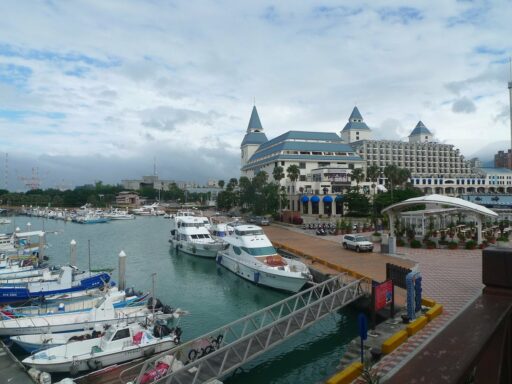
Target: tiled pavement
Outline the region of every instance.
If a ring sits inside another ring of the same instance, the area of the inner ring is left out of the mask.
[[[390,262],[408,267],[418,263],[420,272],[422,273],[423,295],[436,301],[444,306],[444,310],[441,316],[430,323],[416,335],[410,338],[392,353],[382,358],[373,368],[383,377],[388,373],[402,364],[409,358],[415,354],[426,341],[434,335],[482,291],[482,267],[481,250],[415,249],[399,247],[397,251],[399,257],[384,256],[377,253],[369,254],[357,254],[340,248],[340,237],[336,236],[316,237],[297,229],[290,230],[285,228],[273,226],[267,232],[271,240],[275,240],[318,257],[325,258],[332,262],[339,263],[343,266],[382,281],[385,276],[385,263]]]

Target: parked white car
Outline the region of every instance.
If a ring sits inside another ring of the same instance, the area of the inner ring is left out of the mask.
[[[365,236],[349,234],[344,236],[342,242],[342,246],[346,249],[352,249],[357,252],[366,251],[373,252],[373,243],[369,241]]]

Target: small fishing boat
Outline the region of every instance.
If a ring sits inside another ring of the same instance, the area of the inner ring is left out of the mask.
[[[111,298],[106,298],[97,304],[91,311],[84,312],[61,313],[44,316],[31,316],[4,320],[0,321],[0,336],[14,336],[18,335],[65,332],[82,330],[93,329],[95,325],[113,324],[122,320],[129,322],[141,321],[154,312],[156,317],[161,318],[176,318],[184,314],[183,311],[171,309],[164,312],[151,310],[150,308],[137,306],[133,307],[115,308]]]
[[[109,273],[83,274],[79,274],[74,276],[73,272],[76,268],[69,266],[62,266],[60,272],[60,274],[57,280],[37,282],[21,283],[12,283],[0,284],[0,303],[12,303],[25,301],[32,298],[63,293],[67,293],[86,290],[101,287],[108,283],[110,279]]]
[[[157,324],[134,323],[126,324],[118,323],[107,328],[104,334],[100,337],[50,348],[35,354],[23,360],[23,364],[47,372],[65,372],[74,375],[81,371],[96,370],[108,366],[125,362],[163,352],[175,347],[180,341],[181,329],[168,327],[164,324]]]
[[[50,333],[27,335],[13,336],[9,337],[12,342],[20,347],[28,353],[31,353],[66,344],[72,342],[87,340],[93,338],[102,336],[102,330],[90,330],[60,333]]]
[[[148,294],[136,295],[130,295],[123,291],[119,291],[117,287],[111,287],[106,293],[88,296],[80,299],[62,300],[60,301],[42,302],[38,305],[34,305],[19,307],[15,307],[7,306],[0,309],[0,318],[7,319],[18,318],[32,316],[46,316],[55,314],[77,312],[89,311],[106,298],[112,300],[114,308],[119,308],[139,306],[145,305]]]

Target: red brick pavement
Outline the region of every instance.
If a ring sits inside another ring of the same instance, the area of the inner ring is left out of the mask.
[[[481,250],[415,249],[399,247],[397,251],[399,258],[394,259],[396,264],[418,263],[422,278],[423,296],[430,298],[443,305],[444,310],[442,315],[428,324],[422,331],[410,338],[392,353],[382,358],[373,368],[382,376],[383,376],[420,350],[421,346],[434,335],[440,331],[449,321],[482,291],[482,261]],[[374,263],[369,266],[368,258],[363,257],[357,260],[349,254],[338,250],[336,258],[338,262],[349,265],[351,269],[381,278],[382,270]],[[333,241],[340,242],[338,238],[331,237],[321,238],[317,237],[309,243],[316,243],[316,250],[322,250],[320,243]],[[300,246],[308,242],[303,236],[300,240],[296,235],[292,237],[296,246]],[[372,262],[377,260],[381,263],[389,262],[389,257],[373,257]],[[295,228],[292,232],[299,233]]]

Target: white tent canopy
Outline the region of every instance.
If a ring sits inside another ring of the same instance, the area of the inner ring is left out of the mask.
[[[477,241],[480,245],[482,241],[481,229],[482,231],[482,222],[485,217],[497,218],[499,214],[483,206],[458,198],[435,194],[432,194],[406,200],[392,205],[382,210],[382,214],[388,214],[390,225],[390,236],[394,236],[394,228],[392,224],[396,216],[402,211],[409,207],[424,204],[428,206],[430,210],[436,206],[439,208],[455,208],[459,211],[472,213],[475,217],[477,222]]]

